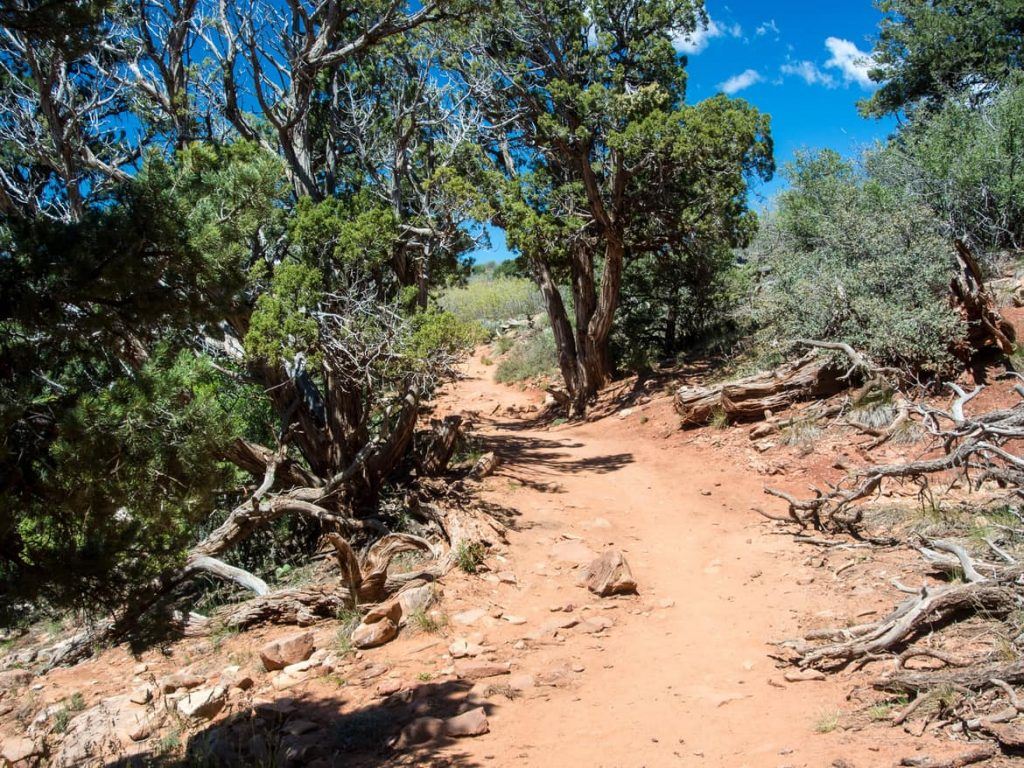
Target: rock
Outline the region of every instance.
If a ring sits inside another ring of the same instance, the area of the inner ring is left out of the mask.
[[[444,725],[444,733],[449,736],[458,738],[482,735],[489,731],[489,725],[484,708],[480,706],[469,710],[463,713],[445,720]]]
[[[393,599],[380,604],[368,612],[362,619],[362,624],[368,625],[380,622],[386,619],[390,621],[397,626],[401,620],[403,615],[403,611],[402,606],[397,599]]]
[[[510,664],[477,660],[457,660],[454,665],[454,673],[460,678],[474,680],[510,674]]]
[[[587,587],[592,593],[605,597],[616,594],[628,594],[637,592],[637,584],[623,555],[617,550],[607,550],[589,565],[584,575],[584,579]]]
[[[405,623],[408,617],[418,612],[425,611],[436,601],[435,587],[431,584],[424,585],[404,590],[395,597],[402,609],[402,615],[400,626]]]
[[[453,658],[463,658],[469,656],[474,657],[483,652],[484,648],[480,645],[469,641],[463,638],[458,638],[450,644],[448,651]]]
[[[319,726],[313,721],[301,720],[293,720],[289,722],[281,729],[283,733],[293,736],[299,736],[316,730]]]
[[[486,610],[481,608],[477,608],[457,613],[452,617],[452,621],[457,624],[467,626],[471,625],[488,615]]]
[[[167,676],[161,679],[160,684],[161,690],[165,693],[173,693],[178,690],[195,688],[204,684],[206,680],[203,676],[190,672],[181,671]]]
[[[11,669],[0,671],[0,690],[14,690],[26,686],[32,681],[34,677],[33,673],[27,670],[19,669]]]
[[[385,674],[388,670],[387,666],[376,664],[367,664],[359,675],[359,679],[366,681]]]
[[[779,430],[776,423],[766,422],[756,426],[750,431],[749,436],[750,440],[758,440],[768,436]]]
[[[517,584],[517,579],[514,573],[510,571],[501,571],[496,574],[499,582],[513,585]]]
[[[576,627],[577,631],[589,634],[593,634],[604,630],[611,627],[615,623],[609,618],[604,616],[596,615],[591,616],[579,623]]]
[[[404,687],[404,682],[399,679],[390,678],[384,680],[377,684],[375,690],[375,694],[379,697],[384,697],[392,695],[401,691]]]
[[[30,739],[22,737],[4,737],[0,751],[5,765],[29,764],[33,762],[32,758],[37,758],[43,755],[44,751],[40,744]]]
[[[444,735],[445,727],[445,721],[439,718],[429,717],[420,717],[407,724],[402,730],[395,744],[395,749],[405,749],[409,747],[430,743],[438,740]]]
[[[260,657],[267,671],[279,670],[290,664],[297,663],[308,659],[315,649],[313,633],[309,632],[304,632],[275,640],[263,646],[260,651]]]
[[[129,697],[130,701],[136,704],[143,705],[147,704],[153,700],[154,696],[154,687],[149,685],[144,685],[133,690]]]
[[[192,690],[177,702],[177,709],[182,716],[190,720],[207,720],[216,716],[224,706],[226,702],[226,689],[222,686],[216,686]]]
[[[240,667],[236,666],[229,666],[222,671],[219,682],[223,685],[236,688],[245,692],[254,686],[254,680],[251,674],[242,671]]]
[[[398,633],[398,625],[389,618],[385,618],[372,624],[361,624],[354,629],[351,635],[351,641],[356,648],[365,649],[376,647],[391,641]]]
[[[557,541],[549,550],[549,557],[557,562],[578,565],[584,565],[592,561],[598,555],[583,542],[577,539]]]
[[[526,618],[514,615],[504,614],[502,617],[503,620],[511,624],[516,625],[521,625],[527,622]]]
[[[80,768],[97,764],[112,764],[122,760],[124,765],[132,764],[131,757],[145,750],[145,746],[134,744],[146,738],[158,728],[164,716],[163,709],[141,709],[125,695],[107,698],[78,714],[70,720],[49,764],[50,768]]]
[[[144,663],[137,663],[133,668],[133,674],[138,675],[143,674],[149,670],[148,664]]]
[[[813,669],[803,669],[787,671],[784,675],[785,680],[789,682],[814,681],[826,680],[826,675],[819,670]]]

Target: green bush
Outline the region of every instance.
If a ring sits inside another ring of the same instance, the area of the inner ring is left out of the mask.
[[[545,311],[540,291],[531,280],[519,277],[478,275],[470,279],[465,285],[450,287],[441,294],[438,300],[439,306],[464,322],[476,322],[493,329],[503,321],[535,315]]]
[[[535,333],[517,342],[510,350],[506,358],[500,362],[495,371],[495,380],[501,383],[509,383],[522,381],[539,376],[553,374],[557,371],[558,357],[553,334],[549,328]]]
[[[757,273],[750,309],[757,351],[766,358],[792,355],[796,339],[845,341],[882,364],[896,365],[912,371],[937,372],[950,368],[954,361],[949,351],[951,343],[964,335],[964,326],[948,302],[948,287],[954,264],[951,246],[929,208],[860,171],[831,151],[799,157],[787,171],[792,186],[779,197],[777,211],[768,218],[753,246],[745,253]]]

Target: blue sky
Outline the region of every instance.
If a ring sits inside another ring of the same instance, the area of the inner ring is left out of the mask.
[[[777,163],[780,168],[800,149],[829,147],[852,156],[868,145],[891,134],[895,121],[861,118],[855,103],[872,92],[863,55],[871,51],[881,16],[870,0],[834,0],[828,4],[813,0],[780,0],[772,2],[706,0],[711,25],[686,39],[676,39],[677,48],[688,57],[689,86],[688,101],[695,102],[724,91],[743,98],[771,116]],[[501,230],[490,230],[492,247],[473,254],[477,261],[502,260],[509,255]],[[776,179],[753,190],[751,202],[755,208],[765,207],[784,182],[778,174]]]

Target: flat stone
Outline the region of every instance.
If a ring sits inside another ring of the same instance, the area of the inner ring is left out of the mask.
[[[454,663],[454,672],[460,678],[474,680],[510,674],[511,668],[509,663],[504,663],[475,660],[460,659]]]
[[[489,725],[484,708],[479,706],[445,720],[444,727],[444,733],[449,736],[458,738],[482,735],[489,731]]]
[[[210,719],[216,716],[224,706],[226,702],[226,689],[222,686],[211,687],[193,690],[177,702],[177,710],[186,718],[192,720],[203,720]]]
[[[289,665],[303,661],[309,658],[315,649],[313,633],[309,632],[303,632],[274,640],[263,646],[260,651],[260,657],[265,669],[269,671],[279,670]]]
[[[589,634],[593,634],[602,631],[611,627],[614,623],[610,618],[598,615],[594,615],[589,617],[581,622],[576,627],[577,631]]]
[[[456,624],[467,626],[471,625],[488,615],[487,610],[480,608],[475,608],[452,615],[452,621]]]
[[[154,697],[154,690],[152,686],[146,685],[134,689],[129,698],[131,702],[142,705],[148,704]]]
[[[0,750],[0,754],[4,759],[6,764],[16,764],[42,754],[42,749],[41,745],[30,739],[22,737],[4,737]]]
[[[384,603],[380,604],[368,612],[363,618],[362,623],[367,625],[376,623],[385,619],[389,620],[397,626],[402,619],[403,611],[401,603],[395,598]]]
[[[401,679],[389,678],[378,683],[375,689],[375,694],[379,697],[386,697],[402,691],[405,685]]]
[[[527,619],[523,617],[508,614],[504,614],[501,618],[505,621],[511,624],[516,625],[521,625],[527,623]]]
[[[0,690],[12,690],[26,686],[32,681],[34,677],[33,673],[27,670],[17,669],[11,669],[0,671]]]
[[[160,684],[161,690],[165,693],[173,693],[179,690],[186,690],[198,687],[202,685],[206,682],[206,678],[195,673],[182,671],[166,676],[160,680]]]
[[[290,721],[280,730],[285,733],[292,736],[299,736],[316,730],[319,726],[313,721],[299,719]]]

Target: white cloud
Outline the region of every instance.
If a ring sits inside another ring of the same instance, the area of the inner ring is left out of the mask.
[[[739,24],[723,25],[709,18],[708,23],[700,26],[691,32],[676,32],[673,36],[672,41],[676,51],[688,55],[697,55],[706,49],[711,39],[722,37],[727,35],[736,38],[742,36],[742,28]]]
[[[872,87],[873,83],[868,74],[869,70],[875,66],[874,61],[870,55],[859,50],[853,42],[840,38],[830,37],[825,40],[826,47],[833,56],[825,64],[825,68],[834,68],[841,71],[845,83],[855,82],[866,89]]]
[[[755,33],[758,36],[764,36],[770,32],[778,36],[780,32],[775,20],[773,19],[763,23],[756,28]]]
[[[717,86],[722,91],[727,94],[731,95],[749,87],[764,80],[760,73],[753,69],[748,69],[743,72],[729,78]]]
[[[785,75],[793,75],[802,78],[807,84],[811,85],[820,84],[826,87],[831,88],[835,86],[835,80],[830,74],[823,72],[811,61],[804,60],[797,62],[791,62],[784,64],[780,67],[780,71]]]

